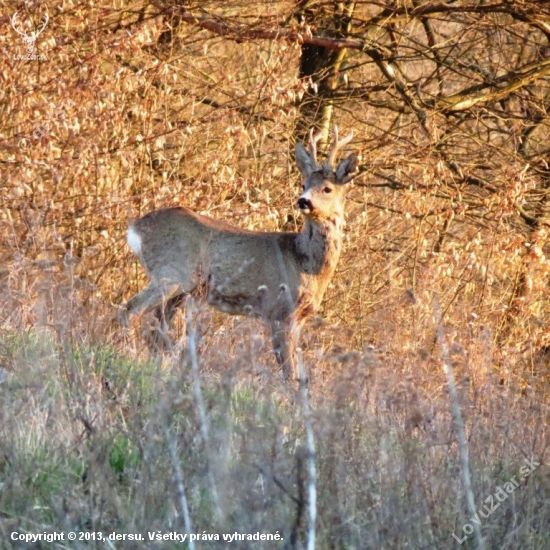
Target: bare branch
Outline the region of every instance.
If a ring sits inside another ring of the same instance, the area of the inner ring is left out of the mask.
[[[505,97],[518,90],[527,86],[545,75],[550,74],[550,59],[544,59],[543,61],[529,64],[516,70],[512,71],[501,77],[494,79],[494,83],[476,85],[451,96],[444,97],[437,101],[436,105],[440,106],[443,110],[453,112],[467,110],[478,104],[492,101],[496,101]],[[502,89],[496,86],[503,83],[508,83]],[[484,93],[479,93],[488,88],[492,89]]]
[[[285,30],[252,29],[234,22],[229,22],[220,18],[214,18],[209,16],[203,17],[195,16],[186,12],[182,12],[180,9],[172,8],[164,11],[164,14],[169,14],[178,17],[182,21],[192,24],[215,33],[221,36],[225,36],[233,40],[240,41],[255,39],[284,40],[291,42],[305,43],[323,47],[330,50],[339,50],[347,48],[351,49],[362,50],[369,42],[353,39],[345,39],[313,36],[310,31],[306,30],[301,32],[295,29]]]

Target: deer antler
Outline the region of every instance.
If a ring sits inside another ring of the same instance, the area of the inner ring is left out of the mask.
[[[327,158],[326,164],[332,169],[334,168],[334,164],[338,151],[348,143],[350,142],[353,137],[353,131],[344,138],[340,140],[338,138],[338,128],[335,124],[334,129],[334,140]]]
[[[309,134],[309,151],[312,164],[312,169],[314,170],[319,169],[319,165],[317,161],[316,156],[317,150],[316,152],[317,142],[322,138],[322,132],[320,132],[314,136],[313,132],[313,128],[311,128]]]
[[[19,10],[17,10],[13,15],[11,19],[12,26],[15,31],[22,36],[27,37],[26,33],[25,33],[21,31],[16,28],[18,14]]]
[[[35,37],[42,33],[49,21],[49,17],[47,13],[43,15],[44,23],[41,29],[37,33],[35,30]]]
[[[12,26],[15,31],[19,34],[27,39],[35,39],[42,33],[49,21],[49,17],[47,13],[43,15],[42,19],[44,20],[43,26],[39,31],[33,30],[29,36],[26,32],[23,32],[16,28],[18,17],[19,9],[13,15],[11,19]]]

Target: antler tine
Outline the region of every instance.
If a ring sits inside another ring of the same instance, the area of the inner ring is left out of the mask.
[[[42,28],[38,34],[42,33],[49,21],[49,16],[47,13],[43,15],[44,23],[42,27]]]
[[[336,156],[339,150],[352,140],[353,136],[353,131],[349,133],[346,137],[340,140],[338,138],[338,127],[335,125],[333,130],[334,134],[334,138],[333,143],[327,158],[327,164],[332,168],[334,167],[334,163],[336,159]]]
[[[311,128],[309,134],[309,139],[310,157],[315,170],[320,167],[317,161],[316,156],[317,150],[316,152],[317,142],[322,138],[322,132],[320,132],[316,135],[314,135],[314,130],[315,129]]]

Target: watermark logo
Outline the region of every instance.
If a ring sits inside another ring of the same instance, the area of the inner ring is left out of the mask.
[[[485,499],[483,508],[478,509],[474,517],[470,518],[470,523],[463,524],[462,529],[464,536],[461,538],[453,532],[452,536],[461,546],[474,531],[474,523],[481,525],[483,518],[488,518],[520,485],[516,478],[518,477],[522,480],[526,479],[540,464],[540,463],[524,459],[525,465],[520,468],[519,476],[514,476],[501,487],[497,486],[495,493],[489,496]]]
[[[19,10],[12,15],[11,23],[14,30],[23,37],[24,43],[27,49],[27,54],[24,56],[16,56],[15,59],[32,60],[42,60],[46,57],[34,54],[37,37],[43,32],[49,21],[49,17],[46,12],[42,17],[43,24],[41,28],[32,30],[30,33],[19,29],[20,25],[18,19]]]

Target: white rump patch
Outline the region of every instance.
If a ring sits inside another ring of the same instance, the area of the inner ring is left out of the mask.
[[[130,226],[127,231],[127,240],[128,244],[135,255],[139,256],[141,252],[141,238],[132,226]]]

